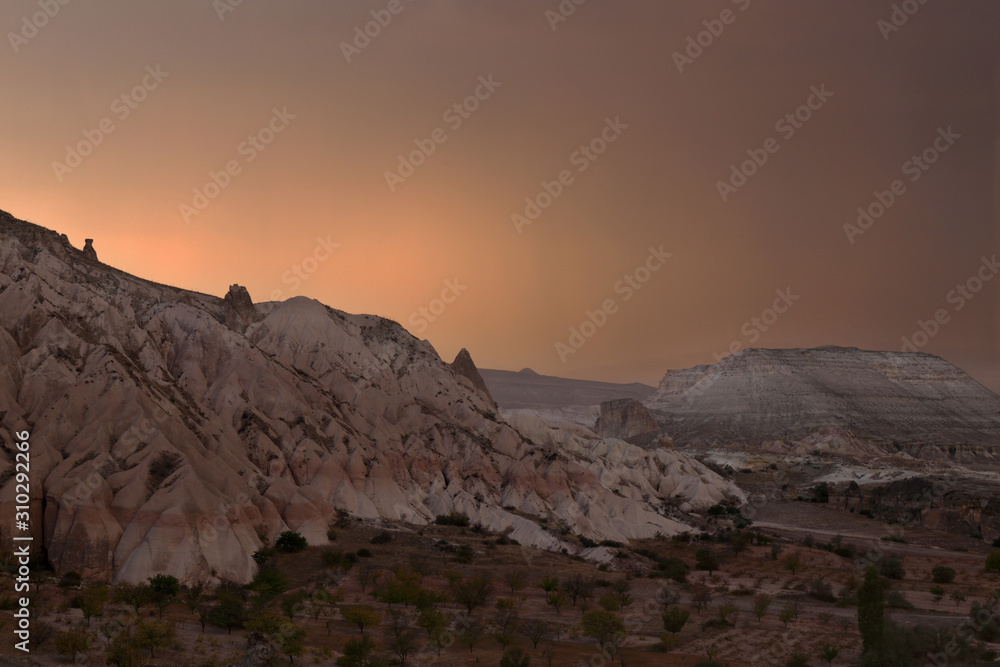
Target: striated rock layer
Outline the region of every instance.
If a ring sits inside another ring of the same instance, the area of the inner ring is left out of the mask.
[[[547,549],[572,548],[528,517],[545,517],[551,525],[595,539],[627,540],[687,530],[681,510],[704,507],[743,492],[692,459],[663,449],[644,449],[576,427],[553,428],[530,415],[497,420],[489,394],[478,385],[470,356],[452,366],[397,324],[375,316],[345,314],[305,297],[254,305],[245,290],[235,285],[225,299],[152,283],[91,260],[62,235],[0,214],[0,516],[14,517],[13,432],[31,432],[31,513],[36,546],[43,545],[56,572],[76,571],[89,578],[135,581],[164,572],[186,581],[198,578],[249,581],[255,569],[252,553],[283,530],[299,530],[311,544],[322,544],[338,511],[423,525],[440,514],[459,510],[492,531],[508,530],[521,544]],[[11,524],[0,524],[0,539],[10,538]]]
[[[972,461],[995,460],[1000,442],[1000,398],[955,366],[934,355],[922,353],[882,352],[836,347],[808,349],[746,349],[713,365],[666,373],[658,392],[645,401],[662,428],[679,444],[763,444],[771,441],[808,442],[825,433],[822,439],[872,443],[923,458],[947,458]]]
[[[649,410],[640,401],[625,398],[602,402],[600,406],[600,413],[594,428],[595,432],[602,437],[613,437],[627,440],[636,436],[658,431],[659,427]]]

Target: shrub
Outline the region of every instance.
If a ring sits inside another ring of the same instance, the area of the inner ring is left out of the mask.
[[[337,533],[331,528],[327,530],[327,539],[330,541],[335,541],[337,537]]]
[[[371,550],[366,548],[362,548],[357,551],[357,556],[360,558],[370,558],[374,555]]]
[[[62,588],[79,587],[82,582],[82,578],[80,574],[74,571],[71,571],[62,576],[57,585]]]
[[[288,553],[300,552],[305,549],[308,545],[307,539],[298,532],[288,531],[284,531],[279,536],[275,543],[275,548],[281,551]]]
[[[458,512],[452,512],[446,515],[438,515],[435,520],[435,524],[449,526],[468,527],[470,524],[470,519],[466,514]]]
[[[829,501],[830,491],[829,484],[825,482],[821,482],[812,488],[812,501],[820,503],[826,503]]]
[[[665,576],[679,583],[686,583],[688,570],[687,564],[679,558],[675,557],[661,558],[657,560],[657,567]]]
[[[599,545],[597,542],[591,539],[581,535],[577,537],[581,545],[585,548],[593,548]]]
[[[939,584],[943,584],[952,583],[956,576],[956,571],[952,568],[945,566],[937,566],[932,569],[932,578],[934,583]]]
[[[173,597],[177,596],[180,592],[181,588],[179,580],[175,576],[164,574],[159,574],[149,578],[149,584],[153,592],[162,596]]]
[[[468,545],[462,545],[458,550],[456,557],[456,559],[459,563],[468,564],[473,562],[474,552],[472,548]]]
[[[385,544],[391,542],[393,538],[392,534],[386,531],[384,531],[371,538],[370,543],[373,544]]]
[[[72,657],[80,653],[86,653],[90,647],[90,638],[88,634],[82,630],[73,630],[60,633],[55,639],[55,647],[59,654]]]
[[[831,584],[825,581],[821,578],[817,578],[810,583],[809,588],[809,595],[815,599],[825,602],[831,603],[836,601],[836,598],[833,593]]]
[[[1000,571],[1000,551],[989,553],[986,559],[985,565],[986,571]]]
[[[887,555],[880,560],[880,574],[891,579],[902,580],[905,576],[905,571],[903,567],[903,561],[901,557],[892,555]]]

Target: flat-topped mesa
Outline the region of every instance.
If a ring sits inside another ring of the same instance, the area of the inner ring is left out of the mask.
[[[459,375],[469,380],[477,390],[487,398],[491,406],[495,408],[497,404],[490,393],[488,388],[471,357],[467,349],[462,348],[457,355],[455,359],[451,364],[451,368]]]
[[[607,400],[600,404],[600,414],[594,427],[595,432],[602,437],[611,437],[624,440],[659,430],[659,426],[648,409],[639,401],[629,398]]]
[[[955,458],[972,457],[963,446],[978,446],[984,456],[993,457],[1000,440],[1000,398],[955,366],[932,354],[865,350],[854,348],[826,346],[808,349],[745,349],[711,366],[669,372],[661,382],[659,391],[644,402],[662,426],[682,445],[707,445],[717,441],[747,444],[761,444],[775,441],[798,442],[825,429],[862,441],[880,443],[892,451],[904,449],[914,457],[934,458],[949,450]]]
[[[260,320],[261,316],[254,305],[246,288],[237,284],[232,284],[225,298],[224,323],[229,329],[243,333],[249,325]]]

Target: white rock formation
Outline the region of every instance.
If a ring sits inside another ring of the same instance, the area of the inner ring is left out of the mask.
[[[0,465],[0,515],[12,518],[14,497],[12,433],[31,431],[32,525],[57,572],[77,571],[86,577],[134,581],[165,572],[186,581],[205,577],[247,582],[254,573],[253,551],[285,529],[298,530],[313,544],[323,544],[336,512],[422,524],[445,512],[461,511],[491,530],[507,530],[522,544],[550,550],[567,546],[530,517],[548,518],[548,525],[595,539],[625,540],[688,530],[672,507],[702,507],[742,492],[698,463],[676,452],[642,449],[617,440],[602,440],[583,427],[553,428],[532,417],[496,421],[489,397],[396,323],[378,317],[346,314],[304,297],[253,306],[234,285],[229,301],[145,281],[88,259],[62,236],[0,213]]]

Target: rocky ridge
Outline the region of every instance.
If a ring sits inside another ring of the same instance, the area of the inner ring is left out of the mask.
[[[547,549],[574,548],[531,517],[594,539],[626,540],[687,530],[682,511],[744,496],[740,490],[696,461],[677,452],[639,447],[574,426],[555,428],[532,416],[495,417],[491,398],[469,376],[471,357],[453,367],[394,322],[369,315],[350,315],[301,296],[277,303],[253,304],[245,290],[234,285],[226,299],[149,282],[97,262],[59,234],[0,213],[0,506],[3,516],[13,516],[14,491],[12,433],[31,432],[32,527],[56,572],[77,571],[87,578],[134,582],[160,572],[191,579],[249,581],[255,569],[252,553],[284,530],[298,530],[313,544],[325,544],[327,528],[341,512],[365,519],[424,524],[449,511],[463,512],[489,530],[504,531],[524,545]]]

